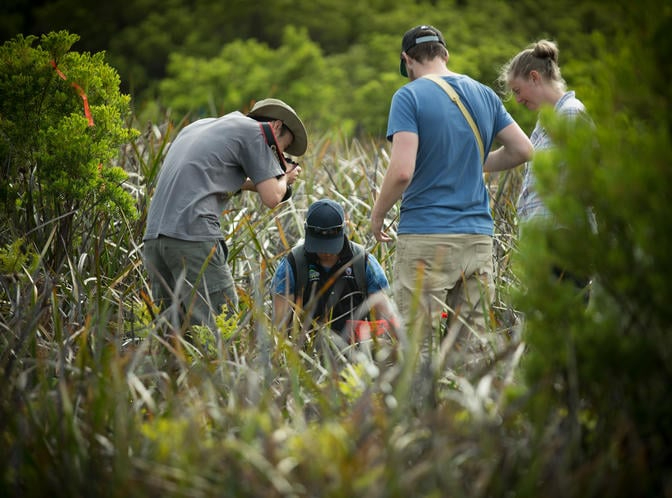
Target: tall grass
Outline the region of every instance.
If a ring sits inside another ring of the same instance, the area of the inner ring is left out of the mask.
[[[179,324],[152,306],[148,283],[141,261],[141,241],[148,202],[165,150],[182,124],[150,127],[120,157],[141,214],[138,221],[102,219],[95,233],[69,254],[67,271],[54,275],[37,263],[21,263],[12,274],[2,276],[0,433],[2,437],[0,496],[454,496],[502,496],[520,477],[514,461],[525,456],[526,426],[508,400],[523,347],[515,334],[516,314],[506,302],[507,287],[516,284],[508,262],[514,245],[515,219],[510,203],[518,181],[516,172],[489,179],[497,225],[496,258],[498,296],[492,314],[493,332],[504,346],[489,367],[468,378],[438,368],[427,378],[415,369],[413,352],[420,348],[412,334],[403,342],[376,343],[344,350],[320,332],[308,347],[301,348],[271,326],[268,287],[278,261],[300,237],[307,207],[318,198],[330,197],[344,204],[350,238],[367,246],[390,274],[395,246],[375,243],[369,232],[369,215],[388,160],[386,144],[345,139],[336,133],[313,138],[311,150],[302,160],[303,172],[292,199],[273,210],[262,209],[255,194],[238,196],[222,219],[241,305],[235,320],[219,319],[217,333],[197,327],[192,341],[185,341]],[[430,403],[413,403],[419,381],[433,394]]]

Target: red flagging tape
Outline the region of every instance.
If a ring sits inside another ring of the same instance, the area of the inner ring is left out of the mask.
[[[88,121],[88,126],[94,126],[94,122],[90,110],[87,96],[83,89],[76,83],[72,82],[71,84],[75,89],[83,102],[85,115]],[[59,69],[55,61],[51,59],[50,63],[55,70],[59,77],[60,77],[64,80],[67,80],[67,78],[63,72]]]

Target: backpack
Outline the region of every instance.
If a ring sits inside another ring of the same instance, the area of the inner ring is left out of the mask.
[[[347,319],[339,336],[351,343],[355,343],[369,339],[373,336],[394,335],[393,326],[386,320],[371,321],[368,314],[366,318],[357,320]],[[353,273],[357,290],[361,292],[364,301],[368,296],[368,288],[366,274],[366,270],[368,262],[368,253],[364,246],[348,240],[345,242],[351,245],[352,259],[340,268],[339,271],[348,266],[352,266]],[[287,257],[288,263],[294,272],[295,280],[295,296],[303,296],[308,280],[308,263],[303,244],[292,248]],[[343,291],[343,286],[338,287],[338,281],[334,288],[334,294],[330,296],[330,301],[326,305],[327,309],[335,305],[340,298]]]
[[[368,260],[368,254],[363,246],[349,240],[345,242],[349,244],[354,257],[346,265],[351,264],[358,289],[362,292],[365,300],[368,295],[368,288],[366,274],[366,267]],[[302,295],[308,280],[308,266],[305,252],[302,244],[292,248],[288,261],[294,272],[295,278],[295,296]]]

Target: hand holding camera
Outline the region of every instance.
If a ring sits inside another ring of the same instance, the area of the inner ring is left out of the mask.
[[[288,186],[289,185],[293,184],[296,180],[298,176],[301,171],[301,168],[297,162],[285,155],[284,160],[287,166],[287,169],[285,173],[287,182]]]

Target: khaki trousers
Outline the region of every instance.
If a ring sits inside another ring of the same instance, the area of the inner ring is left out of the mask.
[[[439,330],[442,338],[452,331],[456,338],[455,348],[465,351],[482,349],[483,334],[487,329],[486,322],[495,292],[493,272],[493,248],[492,237],[484,235],[460,234],[403,234],[398,237],[393,275],[393,290],[396,303],[409,333],[420,333],[429,339]],[[424,348],[432,347],[425,344]]]

